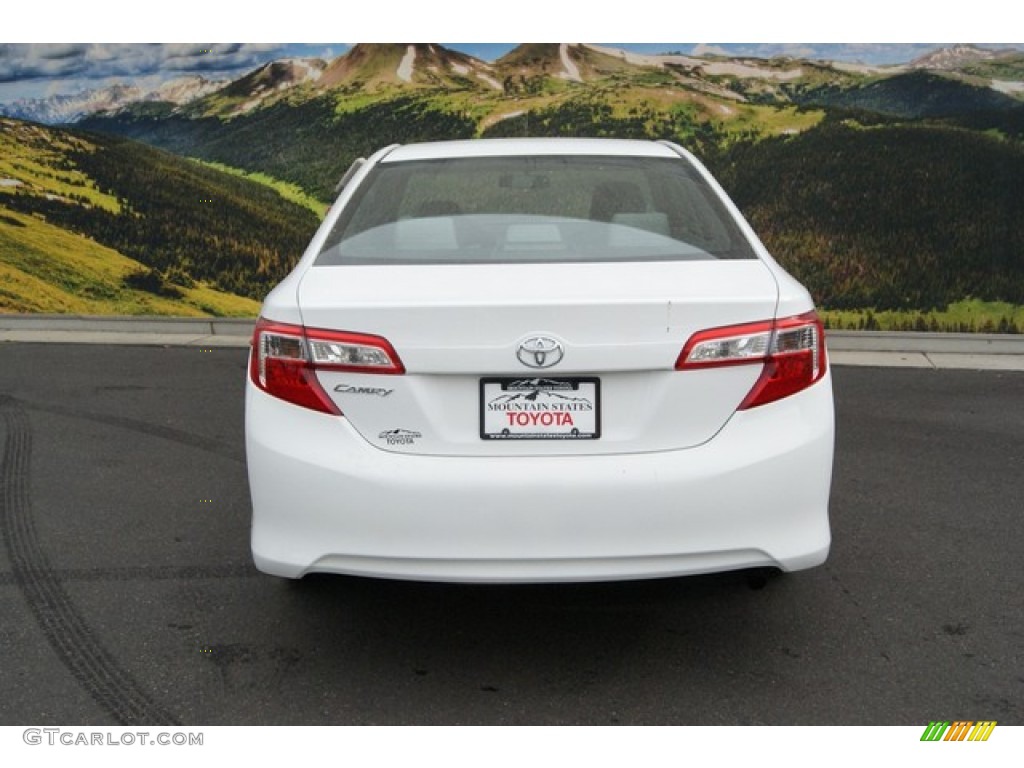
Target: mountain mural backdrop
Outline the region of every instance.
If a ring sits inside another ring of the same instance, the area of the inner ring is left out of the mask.
[[[597,136],[671,139],[693,150],[716,174],[779,261],[808,286],[833,323],[876,328],[881,317],[900,327],[1021,332],[1024,323],[1024,51],[963,45],[936,49],[903,64],[882,66],[789,57],[764,58],[672,51],[652,56],[593,44],[520,44],[491,62],[435,44],[357,44],[339,56],[274,58],[228,79],[194,74],[149,87],[126,80],[73,94],[15,99],[0,107],[0,311],[252,315],[262,295],[293,266],[330,200],[334,186],[353,159],[391,143],[494,136]]]

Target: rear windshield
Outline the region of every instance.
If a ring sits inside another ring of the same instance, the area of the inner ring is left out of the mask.
[[[692,166],[683,159],[587,156],[536,156],[528,157],[481,157],[384,163],[377,165],[362,183],[329,234],[316,260],[318,265],[565,262],[743,259],[756,258],[748,242],[722,204]]]

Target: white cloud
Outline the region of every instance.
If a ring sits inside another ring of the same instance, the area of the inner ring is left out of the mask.
[[[73,78],[84,80],[101,80],[111,77],[176,76],[186,73],[236,72],[259,65],[283,46],[270,44],[75,44],[2,44],[0,48],[0,83],[34,79]]]

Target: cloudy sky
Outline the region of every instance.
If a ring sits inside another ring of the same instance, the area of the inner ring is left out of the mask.
[[[271,59],[289,55],[321,55],[334,53],[329,46],[287,46],[271,44],[38,44],[0,44],[0,101],[5,103],[21,98],[36,98],[100,87],[117,82],[133,82],[145,87],[153,87],[166,80],[197,73],[212,79],[234,76],[250,70]],[[337,53],[345,51],[345,46],[337,46]],[[290,48],[298,49],[292,54]]]
[[[346,52],[350,44],[196,44],[0,43],[0,104],[22,99],[74,93],[117,83],[131,82],[145,89],[154,88],[164,81],[187,75],[199,74],[213,80],[236,77],[272,59],[290,56],[332,58]],[[608,43],[613,46],[646,53],[674,51],[689,53],[712,52],[764,57],[782,54],[876,64],[903,63],[942,44],[786,44],[764,43],[743,44],[653,43]],[[491,61],[511,49],[514,44],[472,43],[443,43],[447,46]]]

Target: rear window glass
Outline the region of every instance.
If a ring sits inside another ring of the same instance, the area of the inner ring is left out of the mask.
[[[379,163],[360,186],[327,237],[316,263],[320,265],[357,264],[570,262],[734,259],[756,258],[750,245],[717,197],[692,166],[683,159],[585,156],[537,156],[529,157],[482,157]]]

